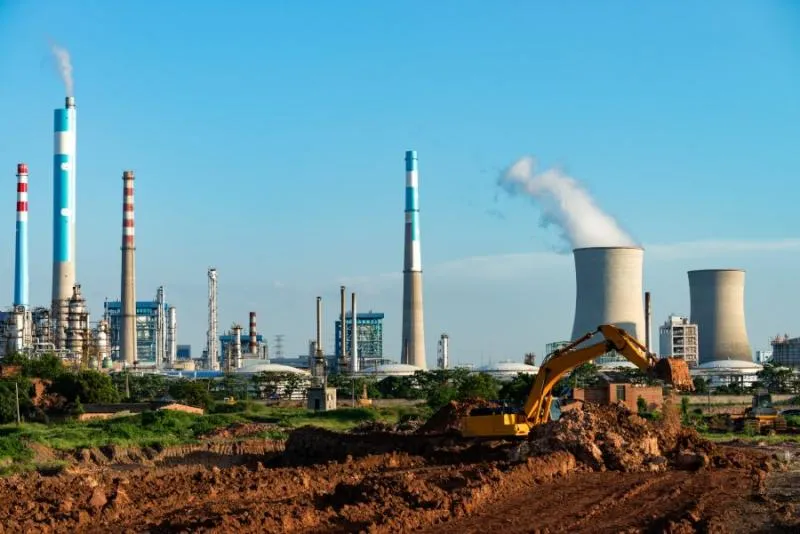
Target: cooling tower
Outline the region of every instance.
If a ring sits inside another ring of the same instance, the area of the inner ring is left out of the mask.
[[[604,324],[612,324],[625,330],[643,343],[645,342],[645,316],[643,298],[643,249],[635,247],[598,247],[574,249],[576,276],[576,308],[572,335],[572,339],[576,339]]]
[[[402,328],[401,363],[413,365],[426,370],[426,358],[424,336],[424,324],[421,255],[419,224],[419,207],[417,155],[416,151],[407,151],[405,155],[406,171],[405,230],[405,246],[403,288],[403,305]]]
[[[697,325],[698,333],[699,364],[722,360],[736,360],[752,363],[752,355],[746,329],[744,306],[744,296],[745,274],[744,270],[726,269],[696,270],[688,272],[690,291],[690,322]]]

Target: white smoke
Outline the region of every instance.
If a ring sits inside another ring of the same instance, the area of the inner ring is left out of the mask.
[[[65,49],[51,42],[51,50],[57,62],[57,67],[65,86],[66,96],[74,96],[74,87],[72,71],[73,71],[69,52]]]
[[[573,178],[556,169],[547,169],[537,174],[535,158],[527,156],[520,159],[504,171],[498,179],[498,185],[511,195],[526,194],[542,209],[541,223],[544,228],[555,224],[560,230],[561,236],[570,244],[571,248],[596,247],[636,246],[636,241],[622,229],[613,217],[602,211],[588,192]]]

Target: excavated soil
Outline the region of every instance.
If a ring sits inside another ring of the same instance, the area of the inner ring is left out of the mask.
[[[374,433],[336,433],[305,427],[292,433],[282,453],[277,445],[264,446],[263,462],[254,453],[236,465],[221,468],[210,461],[188,465],[166,465],[164,453],[140,467],[115,471],[113,458],[130,459],[137,455],[120,451],[103,455],[107,463],[81,461],[54,477],[31,473],[0,480],[0,532],[354,532],[391,533],[417,531],[465,533],[501,529],[505,534],[523,532],[796,532],[800,527],[797,508],[800,473],[794,452],[713,445],[670,420],[654,425],[620,408],[588,408],[567,413],[561,421],[537,428],[527,441],[463,441],[448,435],[431,436],[397,433],[384,429]],[[231,445],[216,442],[210,448]]]

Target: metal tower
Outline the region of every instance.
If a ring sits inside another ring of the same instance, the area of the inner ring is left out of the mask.
[[[166,332],[167,334],[166,323],[165,296],[164,287],[159,286],[157,290],[156,302],[158,306],[156,314],[156,368],[162,368],[167,360],[166,355]]]
[[[209,314],[208,321],[207,344],[207,356],[208,360],[207,367],[213,370],[219,370],[219,358],[217,344],[217,270],[213,267],[208,269],[208,310]]]

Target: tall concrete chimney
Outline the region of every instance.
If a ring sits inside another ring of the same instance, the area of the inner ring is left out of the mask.
[[[54,111],[54,168],[53,255],[52,315],[54,327],[54,342],[57,348],[61,349],[65,348],[68,307],[76,277],[75,270],[75,212],[76,190],[75,169],[76,137],[76,113],[74,97],[66,97],[65,107]]]
[[[574,254],[576,273],[576,308],[572,335],[572,339],[576,339],[604,324],[612,324],[624,329],[641,342],[645,343],[645,316],[642,296],[643,282],[643,249],[636,247],[595,247],[574,249]]]
[[[745,271],[734,269],[710,269],[688,271],[690,291],[690,322],[697,325],[698,333],[699,365],[716,361],[731,360],[752,363],[752,354],[746,328],[744,304]]]
[[[28,245],[28,165],[20,162],[17,166],[16,225],[15,275],[14,284],[14,307],[23,307],[26,311],[29,306],[29,268]]]
[[[356,293],[354,291],[351,295],[351,341],[350,350],[351,372],[356,373],[360,371],[360,363],[358,349],[358,330]]]
[[[126,366],[132,366],[137,359],[136,306],[135,275],[135,235],[134,212],[134,171],[124,171],[123,176],[124,187],[123,200],[123,219],[122,223],[123,229],[122,248],[121,304],[122,310],[121,339],[121,358]]]
[[[242,327],[238,324],[233,325],[233,347],[231,352],[233,367],[237,369],[241,368],[242,362],[242,350],[241,335]]]
[[[168,308],[168,316],[167,339],[168,340],[167,355],[168,363],[170,367],[176,362],[177,358],[177,316],[176,309],[173,305]]]
[[[426,369],[426,354],[425,350],[422,275],[419,221],[419,205],[417,155],[416,151],[410,150],[405,152],[406,174],[405,213],[405,249],[404,266],[401,362]]]
[[[256,316],[256,312],[252,311],[249,314],[249,352],[252,358],[257,358],[257,339]]]
[[[651,345],[652,341],[652,322],[651,299],[651,292],[645,292],[645,331],[646,339],[645,346],[648,352],[652,353],[654,352]]]

